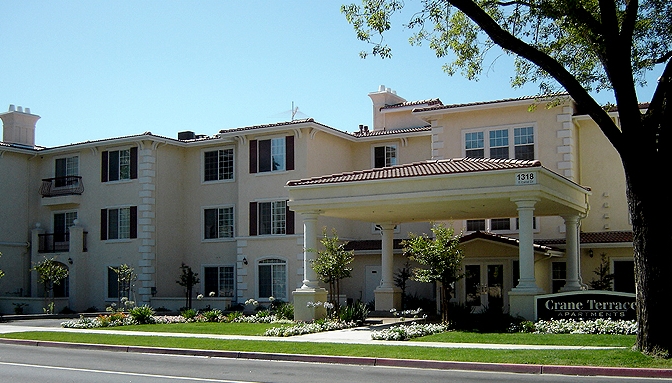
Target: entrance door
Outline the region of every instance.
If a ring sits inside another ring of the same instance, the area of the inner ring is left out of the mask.
[[[465,266],[465,301],[468,306],[472,306],[477,311],[481,311],[487,308],[497,310],[501,310],[504,305],[504,268],[503,264],[494,263],[492,264],[474,264]]]
[[[366,266],[365,269],[366,275],[365,282],[364,303],[367,303],[375,301],[375,296],[374,292],[377,287],[380,286],[382,275],[382,266]]]

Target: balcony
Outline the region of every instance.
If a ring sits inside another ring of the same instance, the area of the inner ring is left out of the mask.
[[[66,176],[64,177],[59,177],[43,179],[42,184],[39,191],[42,197],[42,206],[49,206],[71,204],[79,204],[80,197],[84,190],[83,184],[81,176]]]
[[[48,233],[38,235],[39,240],[38,245],[38,253],[64,253],[71,252],[70,245],[70,233]],[[81,251],[83,252],[87,252],[87,236],[88,232],[83,232],[82,244],[83,244]],[[73,253],[77,249],[72,249]]]

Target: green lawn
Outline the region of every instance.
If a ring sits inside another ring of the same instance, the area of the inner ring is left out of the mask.
[[[181,338],[166,336],[132,336],[122,335],[128,330],[137,330],[157,332],[180,332],[206,334],[211,333],[217,334],[250,335],[261,334],[270,324],[212,323],[191,323],[185,324],[150,325],[117,327],[120,335],[67,332],[34,332],[1,334],[2,338],[85,343],[109,344],[194,349],[325,355],[336,355],[366,357],[502,363],[557,365],[575,365],[672,368],[672,361],[647,357],[630,349],[635,337],[627,336],[505,334],[493,334],[454,332],[438,334],[419,339],[417,341],[448,342],[537,344],[622,346],[626,348],[607,350],[501,350],[396,346],[382,344],[366,345],[280,341],[272,341],[262,337],[258,341],[191,338]]]

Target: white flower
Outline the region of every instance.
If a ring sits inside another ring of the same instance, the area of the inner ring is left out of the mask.
[[[197,296],[197,300],[202,300],[204,298],[203,294],[198,294]]]
[[[216,293],[213,291],[212,290],[209,294],[210,297],[215,297]]]
[[[274,302],[275,300],[276,299],[272,296],[271,296],[267,299],[269,299],[269,302]]]

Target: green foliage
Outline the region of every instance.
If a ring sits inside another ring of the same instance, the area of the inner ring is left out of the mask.
[[[153,317],[156,311],[151,307],[147,305],[142,306],[136,307],[129,309],[129,314],[135,323],[140,324],[150,324],[154,322]]]
[[[185,309],[180,311],[180,315],[186,319],[186,320],[190,320],[194,319],[197,315],[198,313],[196,310],[189,308]]]
[[[369,310],[366,304],[359,301],[352,304],[340,307],[338,311],[338,319],[343,322],[353,322],[358,324],[362,324],[367,319],[369,314]]]
[[[317,250],[318,257],[310,262],[313,269],[318,275],[321,281],[329,285],[330,301],[338,307],[338,297],[340,294],[340,280],[351,277],[351,273],[352,269],[351,264],[354,260],[354,251],[348,251],[344,249],[347,242],[340,242],[335,229],[332,232],[332,237],[328,237],[326,227],[323,231],[323,237],[320,241],[325,250]],[[308,251],[315,251],[310,249]]]
[[[45,291],[45,298],[51,298],[44,309],[45,313],[52,314],[55,306],[54,302],[53,291],[55,285],[59,285],[66,277],[67,279],[69,273],[67,268],[61,263],[56,261],[56,258],[45,258],[44,260],[34,265],[31,271],[36,271],[38,274],[38,282],[43,284]]]
[[[595,290],[611,290],[614,277],[615,274],[609,273],[609,262],[607,257],[605,253],[602,253],[600,265],[592,272],[597,275],[598,279],[595,279],[589,282],[590,287]]]
[[[462,262],[464,255],[460,246],[459,237],[455,236],[453,228],[448,228],[442,223],[431,227],[435,238],[431,239],[425,234],[421,235],[410,234],[409,239],[402,242],[405,254],[412,260],[425,267],[415,269],[413,279],[421,282],[430,283],[439,282],[441,286],[441,310],[443,322],[448,322],[448,304],[454,283],[463,277]]]
[[[200,283],[200,279],[198,277],[198,273],[194,273],[192,269],[187,264],[182,263],[180,268],[181,272],[180,278],[176,281],[179,285],[185,287],[186,303],[187,308],[191,308],[192,304],[192,293],[194,285]]]
[[[118,289],[118,296],[120,307],[121,309],[122,298],[130,299],[133,287],[133,283],[137,280],[137,274],[135,274],[133,268],[126,264],[121,264],[118,268],[110,267],[117,275]]]
[[[205,311],[201,314],[204,318],[206,322],[219,322],[222,317],[222,311],[219,309],[213,309],[211,310]]]

